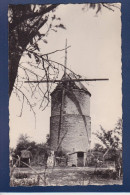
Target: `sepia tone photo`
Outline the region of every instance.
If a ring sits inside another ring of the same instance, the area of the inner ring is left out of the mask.
[[[78,185],[82,186],[93,185],[123,185],[122,154],[122,74],[121,51],[121,3],[87,3],[85,4],[51,4],[35,5],[37,4],[16,5],[10,4],[8,8],[9,34],[9,115],[10,139],[9,146],[10,154],[9,158],[10,174],[10,187],[23,186],[73,186]]]

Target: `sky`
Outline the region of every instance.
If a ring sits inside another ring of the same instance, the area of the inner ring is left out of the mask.
[[[109,81],[85,82],[83,83],[91,93],[91,98],[90,109],[91,117],[92,147],[98,140],[94,137],[93,133],[100,129],[101,124],[106,130],[113,129],[118,119],[122,117],[122,74],[121,51],[121,13],[119,9],[115,9],[114,12],[104,8],[96,16],[96,11],[91,9],[82,11],[83,4],[69,4],[67,5],[60,5],[56,11],[56,15],[60,17],[62,22],[66,26],[66,30],[60,29],[56,32],[50,32],[47,38],[48,43],[42,48],[42,52],[45,53],[59,49],[63,49],[65,46],[65,41],[67,37],[68,45],[71,45],[67,53],[67,67],[86,78],[109,78]],[[18,99],[15,94],[12,94],[9,103],[10,120],[9,124],[10,128],[10,146],[15,148],[20,134],[27,134],[30,138],[30,140],[39,143],[45,142],[46,136],[49,132],[50,124],[50,117],[51,105],[43,111],[36,107],[36,127],[34,116],[26,102],[24,104],[21,117],[19,117],[22,103]],[[54,57],[58,62],[64,63],[64,52],[59,52]],[[40,31],[45,32],[46,30],[44,26]],[[24,56],[21,61],[21,62],[25,60]],[[116,6],[120,6],[119,2]]]

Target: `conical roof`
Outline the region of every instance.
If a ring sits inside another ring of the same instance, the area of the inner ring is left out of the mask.
[[[57,90],[59,90],[63,88],[64,86],[64,88],[67,87],[71,87],[71,89],[74,88],[72,89],[77,89],[82,90],[87,93],[91,96],[91,94],[87,89],[81,82],[82,81],[72,81],[74,79],[80,79],[80,78],[76,76],[72,73],[68,73],[70,74],[64,74],[61,79],[61,82],[59,83],[58,84],[52,93],[52,94]],[[69,82],[64,82],[66,79],[67,81]],[[70,82],[67,80],[69,80],[72,82]]]

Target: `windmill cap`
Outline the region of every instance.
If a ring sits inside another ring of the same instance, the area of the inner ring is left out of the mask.
[[[61,90],[62,89],[65,82],[63,81],[68,80],[72,81],[71,82],[71,84],[70,84],[73,88],[74,89],[79,89],[85,92],[91,96],[91,94],[87,89],[81,82],[81,81],[73,81],[73,79],[77,79],[78,80],[79,78],[80,77],[73,74],[75,73],[71,73],[67,74],[64,74],[61,79],[61,83],[59,83],[51,94],[51,95],[57,90]]]

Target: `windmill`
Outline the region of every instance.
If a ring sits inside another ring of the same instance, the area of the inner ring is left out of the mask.
[[[90,100],[91,94],[81,82],[84,81],[103,81],[108,79],[103,78],[95,79],[97,78],[91,79],[85,79],[77,77],[74,73],[67,74],[67,39],[66,41],[65,52],[64,73],[63,77],[59,80],[58,79],[54,80],[29,81],[26,82],[41,83],[58,83],[54,90],[51,94],[51,106],[50,129],[50,144],[51,150],[56,152],[61,150],[68,154],[69,158],[68,163],[69,166],[85,166],[85,162],[87,157],[87,152],[90,148],[91,140],[91,128],[90,105]]]

